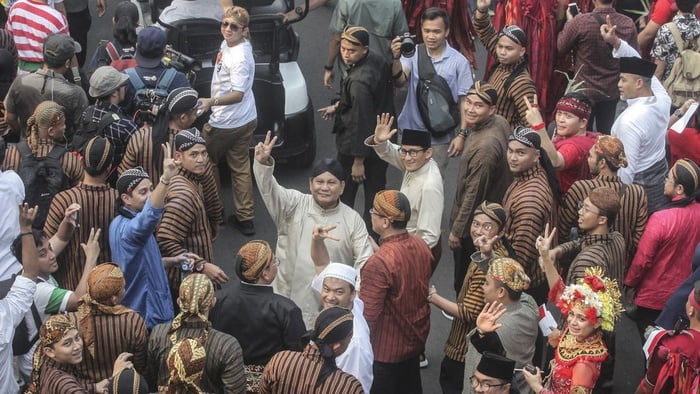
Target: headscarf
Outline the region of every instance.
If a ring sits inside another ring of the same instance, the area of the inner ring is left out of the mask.
[[[592,109],[588,104],[580,100],[575,97],[562,97],[557,103],[555,109],[558,111],[568,112],[581,119],[590,119]]]
[[[536,149],[539,151],[539,162],[546,174],[549,185],[556,203],[561,204],[562,193],[559,181],[556,175],[555,170],[546,152],[541,147],[541,139],[538,133],[534,130],[530,128],[522,126],[517,126],[512,134],[508,137],[508,141],[517,141],[528,147]]]
[[[160,162],[162,153],[161,145],[168,141],[170,120],[172,115],[177,115],[185,113],[193,108],[197,105],[198,97],[198,92],[190,87],[181,87],[175,89],[169,93],[164,103],[160,108],[152,128],[153,152],[153,162]]]
[[[506,287],[515,292],[521,292],[529,288],[531,281],[520,263],[511,258],[501,257],[502,258],[497,258],[490,262],[487,275],[496,281],[503,283]]]
[[[597,137],[596,143],[594,145],[594,150],[597,155],[601,156],[616,169],[627,167],[628,163],[621,140],[615,137],[607,135],[602,135]]]
[[[698,190],[700,186],[700,169],[696,163],[688,159],[681,159],[676,161],[673,167],[673,172],[676,179],[676,183],[683,185],[685,190],[685,194],[688,196],[694,195]]]
[[[255,240],[247,243],[240,248],[234,263],[236,275],[242,280],[247,283],[255,283],[264,269],[271,261],[273,257],[273,253],[269,244],[263,240]]]
[[[132,368],[125,368],[115,375],[108,385],[107,390],[108,394],[149,394],[149,387],[145,378],[139,374]]]
[[[31,382],[26,392],[28,394],[34,394],[39,393],[39,386],[41,369],[47,358],[44,354],[44,347],[50,347],[57,343],[72,330],[77,329],[72,320],[66,314],[57,314],[49,317],[42,325],[39,330],[39,342],[35,350],[33,357],[33,367],[31,377]]]
[[[387,218],[393,221],[402,222],[407,222],[410,220],[411,212],[410,204],[406,196],[402,193],[396,190],[384,190],[377,193],[374,198],[373,207],[376,214]]]
[[[117,180],[116,185],[117,190],[120,195],[124,193],[131,193],[136,186],[144,179],[149,179],[149,175],[144,170],[142,166],[137,167],[126,170],[121,174]]]
[[[313,166],[311,170],[311,178],[314,178],[326,172],[328,172],[334,176],[340,181],[345,181],[345,173],[342,166],[339,161],[333,158],[323,158],[316,161]]]
[[[605,276],[602,267],[590,267],[585,269],[585,274],[583,278],[579,278],[576,283],[566,287],[556,304],[560,308],[562,315],[566,316],[573,308],[578,307],[583,311],[588,321],[593,325],[595,325],[599,317],[601,322],[601,328],[606,331],[613,331],[615,322],[623,310],[620,298],[620,292],[616,281]]]
[[[498,99],[498,94],[496,90],[490,83],[482,81],[476,81],[468,91],[466,95],[476,95],[483,101],[489,105],[495,105]]]
[[[527,38],[526,34],[519,26],[515,25],[506,25],[499,34],[499,36],[505,36],[517,44],[526,48],[527,44]]]
[[[589,192],[588,198],[593,205],[601,211],[601,215],[608,216],[613,216],[618,213],[621,207],[620,200],[620,195],[612,189],[608,187],[597,187]]]
[[[190,128],[182,130],[176,134],[174,141],[175,149],[177,151],[183,152],[188,150],[198,144],[206,145],[206,141],[201,135],[200,131],[195,127]]]
[[[485,200],[474,210],[474,216],[482,214],[488,217],[495,222],[496,222],[499,228],[499,231],[503,229],[507,218],[505,209],[498,203],[492,203]]]
[[[353,315],[349,310],[339,307],[331,307],[322,311],[318,316],[314,325],[314,329],[310,334],[310,339],[315,343],[324,362],[315,386],[317,387],[321,385],[329,375],[337,369],[335,362],[335,355],[333,354],[332,345],[341,341],[351,335],[353,330]]]
[[[179,297],[177,301],[181,311],[174,319],[169,330],[171,343],[175,344],[177,340],[176,332],[184,320],[195,315],[204,323],[208,323],[208,317],[206,313],[211,306],[212,301],[214,297],[214,287],[211,281],[205,274],[194,273],[187,276],[182,282],[179,289]],[[204,335],[201,342],[205,344],[208,334],[208,324],[204,331]]]
[[[111,263],[104,263],[93,268],[88,277],[86,294],[81,297],[77,312],[80,329],[81,334],[84,340],[84,344],[87,348],[91,356],[95,357],[94,318],[95,314],[102,313],[109,315],[119,315],[134,311],[127,307],[120,305],[111,305],[105,304],[112,296],[118,295],[125,285],[125,280],[122,272],[118,265]]]
[[[97,173],[102,173],[108,169],[113,163],[115,149],[112,143],[107,138],[96,136],[89,140],[83,151],[83,165],[85,169]]]
[[[168,392],[173,393],[181,392],[194,393],[203,393],[199,386],[203,374],[206,361],[206,350],[200,341],[190,338],[184,338],[173,345],[167,357],[167,365],[169,373],[168,388]]]
[[[366,47],[369,46],[370,40],[369,33],[367,29],[361,26],[350,26],[345,29],[341,35],[341,39],[345,40],[356,46],[362,46]]]

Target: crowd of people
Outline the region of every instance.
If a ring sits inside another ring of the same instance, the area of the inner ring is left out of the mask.
[[[7,20],[0,32],[0,93],[4,99],[0,133],[0,271],[0,391],[11,393],[420,393],[432,304],[452,321],[439,370],[442,393],[613,393],[616,356],[616,325],[623,311],[635,323],[648,363],[638,393],[692,392],[700,379],[700,130],[696,88],[679,69],[683,51],[699,51],[698,0],[655,0],[645,28],[616,9],[613,0],[594,0],[569,7],[569,1],[474,0],[468,10],[447,1],[444,8],[416,6],[411,0],[338,0],[332,15],[322,83],[339,89],[338,99],[318,112],[332,123],[337,156],[318,159],[310,169],[308,191],[283,188],[274,176],[276,136],[271,132],[249,152],[258,117],[253,88],[255,62],[248,9],[222,1],[207,5],[208,18],[220,21],[222,41],[214,63],[210,97],[200,97],[185,74],[164,65],[167,25],[138,28],[138,6],[128,1],[114,5],[114,39],[101,42],[88,63],[86,55],[89,11],[82,1],[19,0],[6,4]],[[246,237],[255,236],[255,212],[265,208],[276,227],[276,238],[246,242],[229,262],[216,260],[213,246],[226,222]],[[455,300],[429,282],[439,262],[453,261]],[[219,167],[225,161],[231,173],[232,212],[225,218]],[[175,1],[166,16],[179,19],[203,0]],[[296,19],[326,2],[314,0],[283,15],[285,21]],[[401,172],[400,190],[386,190],[388,165]],[[476,65],[473,36],[489,53],[488,64]],[[559,309],[559,320],[543,318],[546,307]],[[358,189],[364,189],[364,208],[354,210]],[[460,161],[455,175],[446,172],[450,157]],[[567,73],[568,87],[555,77],[555,69]],[[455,184],[455,196],[445,196],[445,182]],[[254,207],[254,185],[265,207]],[[222,267],[231,262],[234,276],[230,278]],[[486,70],[481,81],[474,76],[477,67]],[[453,253],[443,257],[443,244]]]

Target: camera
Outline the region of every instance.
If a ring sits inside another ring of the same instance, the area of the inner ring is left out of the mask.
[[[166,46],[165,55],[163,59],[164,64],[168,67],[172,67],[178,71],[185,73],[189,73],[191,71],[197,72],[201,70],[201,63],[196,59],[192,57],[188,56],[181,52],[174,50],[170,45]]]
[[[401,49],[401,54],[405,57],[409,58],[413,56],[415,52],[416,45],[414,40],[416,37],[416,35],[413,35],[408,32],[403,33],[405,34],[400,35]]]

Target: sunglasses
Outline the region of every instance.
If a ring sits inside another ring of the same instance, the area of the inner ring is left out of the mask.
[[[222,23],[221,21],[221,27],[225,29],[229,27],[232,31],[236,32],[239,30],[246,28],[246,26],[240,26],[234,23],[230,22],[223,21]]]

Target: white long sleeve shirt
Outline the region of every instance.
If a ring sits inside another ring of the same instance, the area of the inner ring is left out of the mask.
[[[11,246],[14,239],[20,234],[19,221],[19,206],[23,201],[25,197],[25,187],[19,175],[13,171],[9,170],[0,172],[0,210],[3,214],[0,217],[0,280],[8,279],[14,274],[18,273],[22,268],[21,264],[17,260],[11,251]]]
[[[380,158],[403,172],[403,177],[400,190],[408,198],[411,208],[411,215],[406,227],[407,231],[420,237],[425,241],[429,248],[433,248],[437,243],[441,234],[441,224],[444,205],[444,192],[443,181],[437,163],[431,159],[420,168],[412,172],[407,171],[398,151],[399,146],[388,141],[373,145],[373,137],[369,137],[364,143],[372,147]]]
[[[36,289],[36,283],[21,275],[17,276],[10,290],[5,298],[0,301],[0,387],[4,392],[11,393],[15,393],[19,391],[19,387],[14,377],[13,362],[13,355],[12,342],[15,329],[24,317],[26,312],[30,309]]]
[[[285,188],[279,185],[273,175],[274,165],[266,166],[254,161],[253,170],[257,184],[266,207],[277,228],[276,255],[281,262],[273,287],[276,293],[289,298],[300,307],[306,327],[312,329],[316,317],[321,309],[320,297],[309,286],[315,274],[315,269],[310,254],[312,229],[316,223],[325,226],[334,225],[338,227],[332,233],[340,238],[340,242],[329,242],[327,246],[331,260],[354,266],[358,273],[366,261],[373,252],[368,237],[366,226],[361,216],[351,208],[341,202],[333,209],[324,209],[319,206],[310,194],[305,194],[299,191]]]
[[[618,174],[624,183],[631,184],[635,175],[649,168],[654,164],[665,158],[665,138],[670,115],[671,101],[670,97],[656,76],[653,76],[651,82],[653,96],[636,98],[627,100],[628,107],[616,119],[611,129],[611,134],[622,141],[628,161],[628,167],[619,169]],[[613,49],[613,57],[617,58],[624,57],[640,57],[638,52],[622,39],[620,46],[617,50]]]

